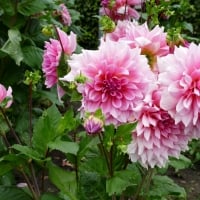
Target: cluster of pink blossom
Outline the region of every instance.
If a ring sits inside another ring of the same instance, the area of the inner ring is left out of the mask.
[[[106,125],[113,124],[117,127],[122,124],[127,123],[137,122],[137,126],[132,135],[132,142],[128,145],[127,152],[132,162],[138,162],[145,167],[163,167],[167,162],[170,157],[179,157],[181,151],[187,150],[188,142],[194,138],[200,138],[200,63],[199,59],[200,55],[200,46],[193,43],[184,46],[176,47],[171,52],[167,40],[167,35],[162,27],[156,26],[151,31],[146,23],[140,25],[133,21],[123,20],[125,21],[118,21],[114,32],[106,34],[106,38],[101,39],[98,50],[84,50],[79,54],[73,54],[76,44],[75,39],[75,35],[67,36],[60,30],[58,30],[60,41],[52,39],[46,43],[45,48],[43,66],[43,71],[45,75],[47,87],[51,87],[59,81],[57,80],[77,83],[77,91],[82,95],[82,105],[80,109],[83,117],[85,113],[94,113],[100,109],[104,117]],[[68,61],[71,71],[62,77],[58,77],[57,69],[62,51],[71,57]],[[102,1],[102,7],[123,7],[125,2],[130,5],[142,2],[140,1],[116,1],[111,5],[111,1]],[[87,126],[90,133],[102,127],[101,122],[95,120],[92,128],[92,117],[84,125]],[[80,76],[85,77],[84,82],[76,82]]]
[[[102,8],[100,10],[101,15],[106,15],[110,17],[113,21],[123,20],[128,19],[126,20],[135,19],[139,19],[140,16],[136,9],[133,8],[140,5],[145,1],[143,0],[115,0],[117,1],[109,0],[102,0],[101,3]]]
[[[11,106],[12,102],[12,88],[9,86],[7,90],[6,89],[4,85],[0,84],[0,106],[4,108],[9,108]]]

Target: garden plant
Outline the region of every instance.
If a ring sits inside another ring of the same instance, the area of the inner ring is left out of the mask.
[[[196,162],[200,159],[198,149],[200,134],[200,50],[198,30],[198,5],[196,1],[180,0],[112,0],[93,1],[96,13],[87,13],[88,18],[78,9],[82,2],[71,0],[0,0],[0,154],[0,200],[124,200],[187,200],[187,194],[184,188],[174,182],[167,174],[168,168],[173,167],[175,171],[192,166],[194,156]],[[87,28],[83,26],[84,20]],[[94,22],[91,27],[90,21]]]

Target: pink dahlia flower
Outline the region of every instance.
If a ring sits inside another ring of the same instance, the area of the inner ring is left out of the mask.
[[[160,108],[159,103],[159,98],[160,98],[158,94],[154,93],[152,96],[152,100],[148,99],[141,107],[138,107],[138,119],[137,117],[138,122],[136,130],[132,135],[133,141],[128,145],[127,152],[132,162],[139,162],[143,166],[147,168],[150,167],[152,168],[156,166],[160,167],[164,167],[168,160],[170,156],[175,157],[179,157],[181,151],[186,150],[188,142],[189,137],[184,133],[184,125],[181,123],[175,124],[175,122],[167,112]]]
[[[43,57],[42,70],[45,76],[45,85],[49,88],[53,87],[56,83],[57,84],[58,77],[57,76],[57,68],[59,64],[62,51],[62,49],[59,41],[54,39],[50,39],[50,42],[45,42],[45,48]]]
[[[141,54],[146,55],[148,59],[150,65],[153,70],[157,70],[156,61],[157,63],[157,57],[164,56],[168,54],[169,52],[169,45],[168,47],[166,38],[167,34],[164,32],[164,28],[162,27],[157,26],[155,27],[151,30],[148,28],[147,23],[140,25],[134,22],[125,22],[125,23],[124,27],[121,23],[121,22],[117,25],[116,29],[116,33],[115,31],[109,34],[108,34],[110,39],[119,40],[125,40],[130,46],[132,48],[138,47],[141,48]],[[119,33],[119,29],[121,29],[120,31]]]
[[[9,86],[7,91],[6,89],[1,83],[0,85],[0,105],[1,105],[6,108],[9,108],[11,106],[12,102],[12,97],[13,99],[12,94],[12,88]]]
[[[45,80],[45,85],[49,88],[53,87],[58,81],[57,68],[59,65],[62,52],[63,53],[69,56],[75,51],[76,47],[76,36],[72,31],[69,36],[63,31],[58,28],[57,27],[57,31],[59,39],[60,40],[50,39],[50,42],[45,42],[45,48],[43,58],[42,69],[46,79]]]
[[[139,14],[134,8],[134,6],[142,4],[143,0],[117,0],[113,2],[114,1],[107,1],[103,0],[101,3],[102,7],[103,6],[100,11],[100,12],[102,15],[106,15],[110,17],[113,21],[123,20],[135,18],[135,19],[139,19],[140,15]]]
[[[60,6],[60,11],[62,19],[63,24],[69,26],[71,25],[72,21],[71,22],[71,17],[67,8],[65,5],[66,4],[60,4],[59,8]]]
[[[190,127],[191,132],[193,127],[195,128],[199,127],[200,117],[199,119],[200,107],[200,63],[199,59],[200,55],[200,46],[193,43],[187,48],[185,47],[175,47],[174,54],[170,54],[165,57],[160,58],[158,61],[158,67],[160,72],[159,77],[159,81],[163,89],[161,100],[161,107],[167,111],[175,121],[176,123],[183,122],[186,127]],[[198,135],[200,136],[200,130]]]
[[[150,83],[154,81],[154,75],[147,64],[147,60],[144,56],[140,54],[140,48],[131,49],[126,43],[120,42],[119,43],[108,40],[107,42],[102,42],[98,50],[94,51],[84,50],[82,54],[73,56],[69,63],[71,67],[71,72],[65,76],[62,80],[67,81],[75,80],[76,76],[80,75],[80,74],[86,77],[86,82],[78,87],[80,94],[81,92],[83,97],[82,104],[82,109],[88,112],[92,113],[99,109],[101,109],[105,117],[105,123],[108,124],[112,123],[116,125],[122,123],[128,122],[134,117],[133,110],[144,98],[150,86]]]

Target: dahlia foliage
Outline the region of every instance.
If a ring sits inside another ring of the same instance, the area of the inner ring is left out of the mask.
[[[101,3],[102,7],[100,11],[102,15],[110,17],[115,22],[116,26],[114,30],[110,33],[104,33],[100,39],[100,44],[98,50],[88,50],[84,49],[79,53],[75,53],[76,45],[76,36],[72,31],[69,36],[57,27],[57,39],[52,39],[48,42],[46,42],[43,60],[43,70],[45,78],[45,84],[49,88],[56,84],[64,91],[63,85],[67,83],[74,84],[82,97],[80,109],[81,116],[85,121],[84,126],[89,134],[93,135],[97,132],[104,131],[103,126],[114,125],[116,129],[122,124],[131,123],[137,123],[136,129],[132,131],[132,140],[127,146],[127,153],[132,162],[138,162],[146,168],[156,166],[161,167],[165,166],[170,157],[179,157],[182,151],[188,149],[188,142],[194,138],[200,138],[200,123],[200,84],[199,80],[200,72],[200,46],[193,43],[185,45],[174,46],[173,52],[171,48],[172,43],[167,40],[167,34],[162,27],[158,25],[150,29],[147,22],[141,24],[136,20],[140,17],[139,12],[134,9],[140,7],[141,9],[143,1],[125,1],[121,0],[113,1],[107,1],[103,0]],[[58,69],[61,62],[61,54],[68,55],[65,58],[67,73],[58,73]],[[102,111],[103,121],[99,121],[93,116],[98,109]],[[92,116],[87,118],[88,112]]]

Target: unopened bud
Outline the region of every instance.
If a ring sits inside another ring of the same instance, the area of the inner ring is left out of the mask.
[[[91,115],[85,120],[84,125],[84,127],[85,129],[89,136],[90,135],[95,135],[100,133],[103,127],[103,121],[100,119],[92,115]]]

